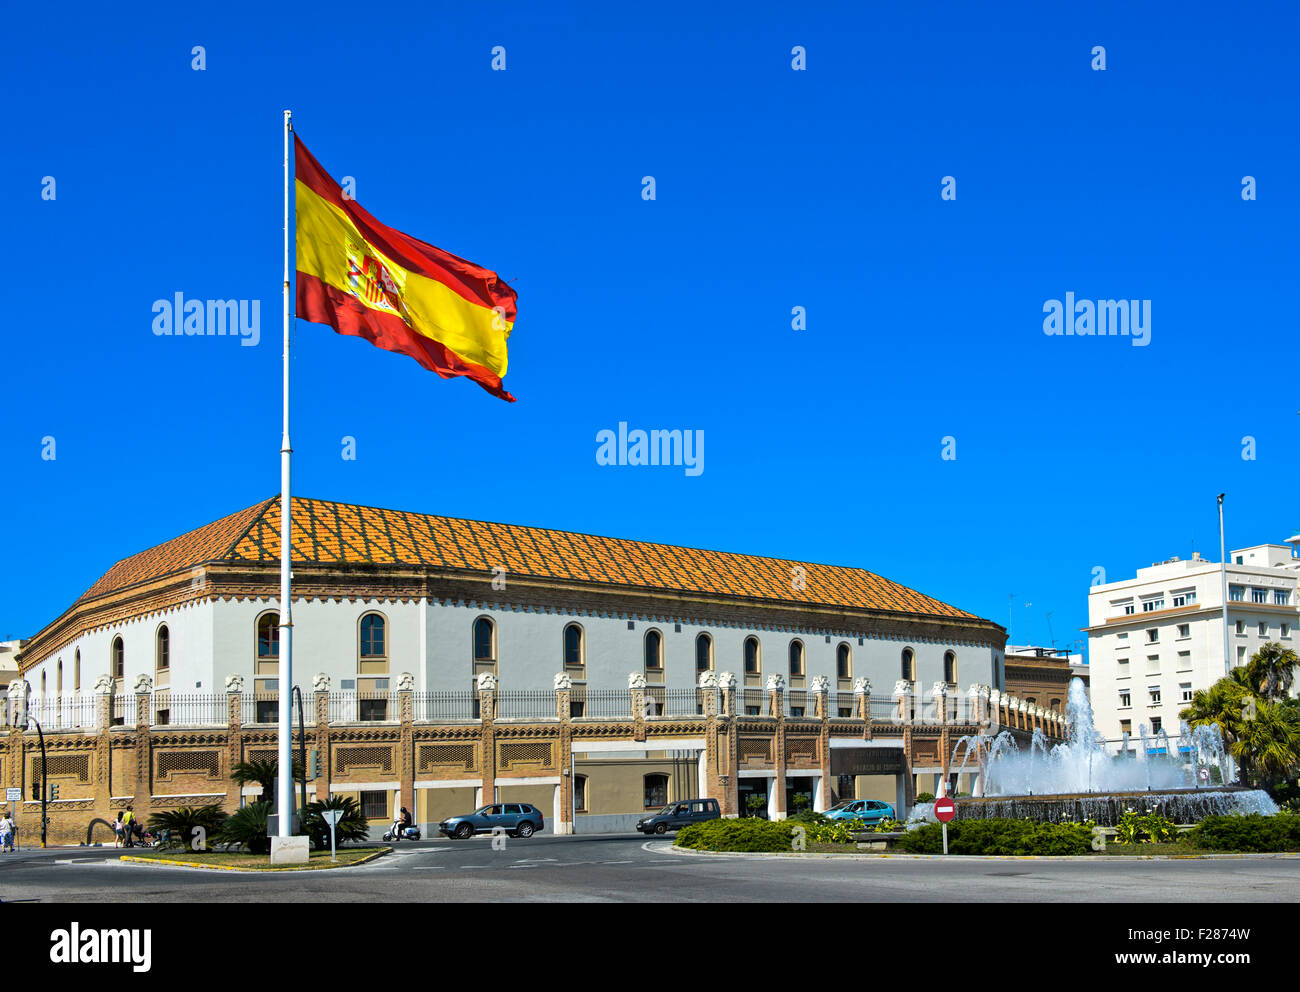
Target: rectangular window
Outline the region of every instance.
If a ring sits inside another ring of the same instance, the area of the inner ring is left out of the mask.
[[[358,720],[365,722],[381,722],[387,719],[388,700],[384,699],[363,699],[358,699]]]
[[[1120,723],[1121,732],[1124,734],[1131,734],[1131,720],[1121,720]]]
[[[1159,705],[1161,702],[1161,688],[1158,686],[1149,687],[1149,701],[1150,705]]]
[[[1290,627],[1289,623],[1283,622],[1280,626],[1280,637],[1285,638],[1290,638]]]
[[[803,717],[805,714],[805,707],[797,707],[791,706],[791,717]]]
[[[1158,643],[1159,637],[1159,629],[1157,628],[1146,629],[1147,643]]]
[[[1196,594],[1195,590],[1186,590],[1172,594],[1172,605],[1175,607],[1183,607],[1193,605],[1196,600]]]
[[[1186,683],[1180,683],[1180,698],[1181,702],[1186,703],[1192,702],[1193,693],[1191,683],[1184,682]]]
[[[1245,621],[1241,620],[1237,620],[1235,623],[1235,631],[1237,635],[1245,635]]]
[[[1132,615],[1135,611],[1135,605],[1131,602],[1123,604],[1123,615]]]
[[[1117,640],[1123,642],[1127,642],[1128,638],[1128,632],[1122,632],[1117,635]]]
[[[1191,651],[1182,651],[1178,653],[1178,671],[1184,671],[1192,670]]]
[[[745,706],[745,712],[747,716],[757,716],[761,715],[761,707],[757,706]]]
[[[157,711],[155,724],[159,726],[165,726],[169,724],[170,720],[169,709],[161,709]]]
[[[1178,633],[1177,635],[1179,639],[1185,639],[1190,637],[1190,624],[1180,624],[1178,627]]]
[[[1266,637],[1268,634],[1268,623],[1265,621],[1258,623],[1257,628],[1259,636]]]
[[[1122,689],[1119,693],[1119,708],[1129,708],[1131,705],[1131,692],[1127,689]]]
[[[1274,601],[1275,605],[1289,605],[1290,596],[1290,592],[1286,590],[1274,590]]]
[[[1124,668],[1128,667],[1129,662],[1129,658],[1121,658],[1117,660],[1117,666]],[[1123,672],[1120,674],[1127,674],[1127,672]]]
[[[1164,608],[1164,600],[1163,595],[1156,597],[1142,600],[1142,607],[1144,612],[1152,612]]]
[[[388,791],[379,791],[364,791],[360,793],[361,800],[360,804],[363,818],[370,820],[386,820],[388,816]]]
[[[838,716],[841,718],[852,718],[852,708],[840,707],[838,709]]]
[[[1246,648],[1240,645],[1237,649],[1237,664],[1239,667],[1245,664],[1246,652]]]
[[[570,704],[570,714],[571,718],[584,716],[585,710],[585,701],[576,701],[571,699]]]
[[[1254,587],[1252,587],[1251,590],[1252,602],[1259,604],[1266,603],[1268,598],[1268,590]]]
[[[1153,735],[1159,733],[1162,728],[1162,717],[1151,717],[1151,732]]]
[[[1229,599],[1232,601],[1244,601],[1245,595],[1245,587],[1238,585],[1229,585]]]

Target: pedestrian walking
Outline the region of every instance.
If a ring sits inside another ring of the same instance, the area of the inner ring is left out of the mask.
[[[124,811],[119,810],[112,826],[114,831],[115,837],[114,844],[115,848],[121,848],[124,843]]]
[[[9,812],[0,814],[0,852],[9,853],[13,851],[14,829],[14,822]]]

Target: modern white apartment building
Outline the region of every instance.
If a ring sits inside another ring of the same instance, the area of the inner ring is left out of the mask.
[[[1152,736],[1163,728],[1172,738],[1179,733],[1179,714],[1197,690],[1204,689],[1225,675],[1229,666],[1245,665],[1262,644],[1273,640],[1292,647],[1300,643],[1296,630],[1300,622],[1300,557],[1287,545],[1268,544],[1232,551],[1226,570],[1228,590],[1228,658],[1225,664],[1221,565],[1194,553],[1189,561],[1175,557],[1138,570],[1134,578],[1092,586],[1089,593],[1089,652],[1092,704],[1098,731],[1115,742],[1128,732],[1136,748],[1141,726]]]

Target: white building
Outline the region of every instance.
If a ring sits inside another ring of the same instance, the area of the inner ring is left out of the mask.
[[[1089,654],[1092,704],[1099,733],[1116,742],[1126,733],[1137,739],[1143,727],[1152,735],[1162,729],[1173,738],[1179,733],[1179,711],[1189,703],[1194,692],[1209,687],[1231,668],[1246,664],[1262,644],[1272,641],[1295,647],[1300,610],[1297,582],[1300,578],[1300,561],[1286,545],[1268,544],[1232,551],[1227,567],[1228,601],[1228,656],[1225,664],[1221,565],[1194,553],[1190,561],[1175,557],[1138,570],[1135,578],[1093,586],[1089,593]]]

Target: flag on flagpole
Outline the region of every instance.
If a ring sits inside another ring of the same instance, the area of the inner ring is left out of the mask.
[[[494,395],[511,402],[516,399],[501,384],[507,369],[507,343],[516,315],[516,293],[497,274],[381,223],[342,191],[294,133],[297,247],[296,317],[329,325],[339,333],[363,337],[378,347],[409,356],[443,378],[466,376]]]

